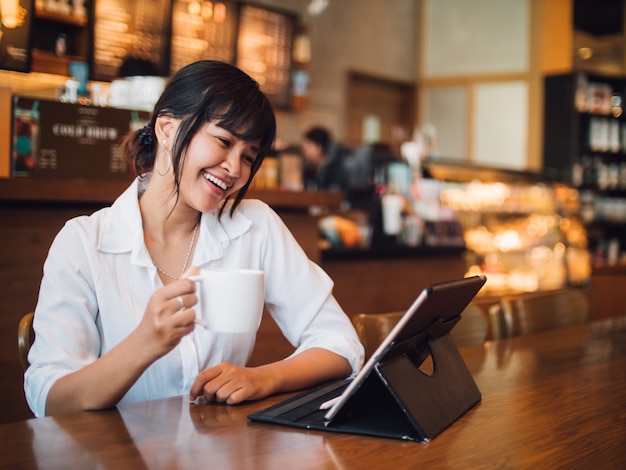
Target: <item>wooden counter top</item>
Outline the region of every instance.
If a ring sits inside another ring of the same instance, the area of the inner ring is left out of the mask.
[[[268,469],[282,468],[321,469],[391,468],[395,469],[430,468],[626,468],[626,319],[621,318],[461,348],[460,352],[482,394],[482,400],[428,444],[331,432],[316,431],[250,421],[246,416],[289,396],[280,395],[235,406],[217,404],[197,405],[184,396],[125,405],[108,411],[76,413],[0,425],[0,453],[7,468],[200,468],[210,462],[212,467]]]
[[[17,177],[0,179],[0,201],[54,203],[100,203],[107,204],[112,202],[124,191],[131,181],[121,180],[98,180],[78,178],[65,179],[59,178],[26,178]],[[336,191],[297,191],[275,190],[249,190],[247,198],[254,198],[262,200],[274,208],[297,209],[307,209],[313,206],[322,206],[332,208],[338,208],[343,201],[343,193]]]
[[[409,258],[456,257],[461,257],[466,250],[465,246],[433,246],[421,245],[416,247],[412,247],[397,245],[398,246],[359,248],[332,248],[321,250],[322,261],[331,261],[348,260],[352,261],[378,259],[391,259],[398,258],[405,259]]]
[[[593,266],[592,271],[593,275],[619,275],[621,276],[626,275],[626,264],[622,263],[612,265],[605,265]]]

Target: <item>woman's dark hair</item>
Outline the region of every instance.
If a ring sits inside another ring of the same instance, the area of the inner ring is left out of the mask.
[[[251,181],[261,164],[265,155],[271,151],[276,132],[276,120],[271,104],[255,80],[239,69],[227,63],[211,60],[202,60],[190,64],[180,69],[169,81],[154,108],[149,127],[129,133],[124,140],[123,149],[136,175],[144,175],[152,170],[155,160],[157,146],[154,131],[156,121],[159,116],[169,116],[180,120],[180,126],[172,147],[172,163],[175,179],[175,192],[178,193],[185,152],[193,137],[205,123],[217,119],[217,125],[225,129],[246,142],[259,141],[259,153],[252,166],[249,179],[237,194],[230,211],[231,216],[237,206],[245,196]],[[225,206],[220,207],[220,215]]]

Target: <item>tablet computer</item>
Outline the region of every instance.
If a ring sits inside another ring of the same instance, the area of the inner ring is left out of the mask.
[[[432,431],[424,430],[418,423],[422,405],[414,402],[422,388],[438,387],[437,393],[443,400],[462,401],[463,405],[452,404],[444,419],[448,421],[464,407],[461,413],[481,399],[480,395],[449,334],[461,317],[463,311],[486,282],[486,277],[481,275],[434,284],[423,289],[401,318],[374,352],[357,375],[351,380],[334,381],[297,395],[261,411],[249,415],[250,419],[307,428],[382,436],[424,441],[441,430],[441,424],[425,426]],[[419,366],[432,352],[433,360],[437,360],[433,347],[436,343],[439,350],[447,350],[449,354],[442,355],[437,379],[422,379]],[[451,387],[463,396],[451,396],[446,392],[450,384],[442,379],[456,380],[463,387]],[[442,421],[436,416],[428,417],[428,421]]]

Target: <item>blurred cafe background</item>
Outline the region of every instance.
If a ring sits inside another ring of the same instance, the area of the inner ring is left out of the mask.
[[[249,196],[264,200],[280,214],[310,257],[333,277],[336,297],[349,315],[406,309],[424,285],[483,272],[489,281],[479,295],[487,305],[505,295],[568,289],[582,290],[593,303],[592,318],[615,316],[624,299],[619,290],[626,283],[626,120],[623,111],[626,89],[623,0],[263,0],[245,1],[151,0],[0,0],[0,302],[0,394],[6,402],[0,409],[0,423],[31,416],[25,405],[15,335],[20,317],[35,307],[43,262],[53,237],[67,219],[111,204],[132,178],[119,151],[119,138],[130,129],[143,125],[168,76],[186,64],[199,59],[220,59],[237,65],[255,78],[273,102],[278,118],[278,140],[256,177]],[[324,140],[305,143],[312,128],[326,131]],[[318,151],[315,165],[307,157],[309,147]]]

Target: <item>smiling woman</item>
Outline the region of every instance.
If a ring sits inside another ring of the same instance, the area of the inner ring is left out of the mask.
[[[350,321],[332,295],[333,281],[309,259],[277,214],[263,202],[244,198],[251,181],[275,139],[276,123],[272,107],[257,83],[239,69],[217,61],[200,61],[184,67],[169,81],[156,105],[148,126],[128,134],[122,146],[138,177],[111,207],[68,221],[55,239],[46,260],[34,322],[36,338],[29,355],[30,366],[25,374],[25,388],[28,404],[37,416],[89,409],[103,409],[123,403],[187,394],[191,397],[234,404],[355,374],[361,365],[364,352]],[[196,327],[197,285],[191,278],[202,269],[233,269],[264,271],[264,307],[296,350],[289,357],[256,367],[246,367],[255,343],[256,333],[219,333]]]
[[[148,130],[150,136],[154,135],[155,139],[150,139],[149,145],[136,145],[140,133],[130,134],[125,143],[125,150],[137,175],[144,175],[151,170],[155,163],[157,152],[156,144],[160,137],[156,134],[157,120],[169,118],[177,121],[176,138],[171,147],[176,186],[180,185],[179,163],[183,157],[183,151],[202,126],[207,125],[211,116],[217,127],[248,143],[256,142],[258,157],[252,162],[250,178],[246,181],[233,206],[233,211],[245,195],[251,179],[259,168],[265,154],[272,148],[276,130],[276,123],[273,111],[268,100],[260,91],[257,83],[251,80],[246,74],[227,64],[215,61],[203,61],[183,68],[172,79],[156,104]],[[207,73],[212,78],[208,84],[206,78]],[[166,139],[171,130],[162,137]]]

